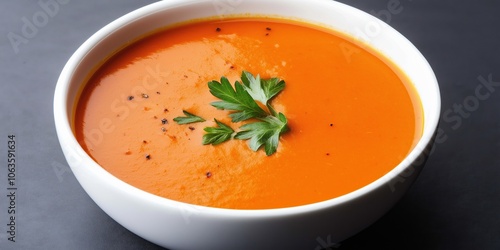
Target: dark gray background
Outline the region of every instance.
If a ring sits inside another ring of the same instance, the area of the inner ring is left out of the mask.
[[[400,13],[380,16],[413,42],[430,62],[438,78],[442,93],[443,114],[440,126],[445,136],[439,143],[420,176],[406,196],[385,216],[369,228],[341,244],[340,249],[364,249],[377,247],[383,249],[500,249],[500,97],[500,87],[495,87],[488,97],[478,101],[474,90],[481,84],[477,77],[491,78],[500,83],[500,3],[496,1],[463,1],[399,0],[402,8]],[[8,38],[9,32],[22,35],[23,18],[31,19],[43,10],[38,1],[16,0],[1,0],[0,5],[0,239],[0,249],[160,249],[120,226],[98,208],[82,189],[67,166],[57,140],[53,123],[52,100],[57,78],[65,63],[78,46],[100,28],[120,16],[154,1],[142,0],[111,0],[62,1],[57,12],[29,38],[15,50]],[[17,243],[7,242],[7,184],[6,155],[8,134],[15,134],[17,139]],[[342,0],[346,3],[375,14],[387,13],[389,0],[373,1],[352,1]],[[458,115],[459,104],[464,111]],[[56,0],[40,0],[46,2]]]

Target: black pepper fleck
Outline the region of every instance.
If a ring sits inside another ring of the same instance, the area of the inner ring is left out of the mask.
[[[148,160],[152,159],[151,158],[150,154],[146,154],[145,158]]]
[[[159,91],[155,92],[159,95],[161,94]]]
[[[330,124],[330,127],[333,127],[333,124]]]
[[[195,128],[191,126],[188,127],[188,128],[193,131],[194,129],[195,131]]]
[[[162,132],[166,132],[167,131],[166,128],[163,127],[161,128]]]
[[[270,27],[266,27],[266,30],[270,31],[272,29]]]
[[[143,140],[143,143],[145,144],[149,143],[145,140]]]
[[[164,117],[161,121],[163,125],[164,123],[164,125],[168,123],[168,120],[165,118]]]
[[[326,153],[327,156],[331,155],[329,154],[331,153]]]
[[[143,93],[140,95],[144,98],[149,98],[149,95],[148,95],[144,93]]]
[[[134,99],[134,96],[128,96],[127,100],[128,99],[130,101]]]
[[[166,107],[164,110],[165,113],[169,111]]]
[[[212,174],[211,172],[207,172],[206,175],[207,178],[209,178],[213,175]]]
[[[220,32],[221,30],[220,26],[219,28],[218,26],[216,29],[216,32]]]

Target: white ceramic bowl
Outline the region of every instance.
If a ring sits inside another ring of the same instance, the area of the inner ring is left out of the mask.
[[[56,87],[54,102],[54,111],[57,134],[64,154],[74,174],[87,193],[105,212],[119,223],[136,234],[159,245],[174,249],[321,249],[343,240],[364,229],[386,213],[401,197],[418,175],[428,154],[438,122],[440,111],[440,98],[438,84],[431,68],[419,51],[399,33],[381,21],[366,13],[343,4],[328,0],[235,0],[170,0],[155,3],[132,12],[107,25],[87,40],[71,57],[62,71]],[[113,52],[146,33],[168,25],[192,19],[216,16],[222,18],[227,15],[243,15],[271,15],[319,24],[345,33],[378,50],[402,69],[414,84],[422,102],[424,113],[423,135],[416,147],[403,162],[386,175],[361,189],[337,198],[313,204],[288,208],[261,210],[236,210],[212,208],[191,205],[156,196],[124,183],[104,170],[84,151],[75,138],[71,127],[74,108],[79,92],[86,77],[96,65]]]

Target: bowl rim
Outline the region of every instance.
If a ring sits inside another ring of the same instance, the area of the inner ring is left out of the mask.
[[[406,157],[400,163],[387,173],[374,181],[358,189],[343,195],[323,201],[291,207],[263,209],[232,209],[202,206],[173,200],[155,195],[135,187],[119,179],[105,170],[87,154],[74,135],[71,124],[71,108],[77,104],[69,98],[70,86],[74,73],[91,49],[98,45],[101,41],[109,37],[113,32],[126,26],[145,16],[153,14],[166,8],[174,8],[187,5],[214,1],[212,0],[170,0],[156,2],[145,6],[124,15],[108,24],[95,33],[82,44],[74,53],[65,65],[59,77],[55,90],[53,107],[56,130],[62,149],[75,157],[80,157],[91,175],[103,178],[114,187],[146,202],[166,207],[191,207],[203,213],[222,216],[233,216],[250,218],[255,217],[266,217],[283,216],[316,211],[339,205],[359,198],[387,184],[388,181],[404,172],[422,154],[431,142],[436,131],[440,115],[441,101],[439,87],[434,74],[428,62],[417,48],[399,32],[370,14],[342,3],[328,0],[308,0],[307,4],[317,3],[334,5],[351,13],[367,19],[378,20],[384,29],[388,30],[400,40],[404,42],[405,48],[410,49],[414,53],[433,78],[432,83],[427,85],[434,87],[428,90],[436,93],[436,97],[432,105],[435,109],[434,115],[429,117],[424,109],[423,112],[424,122],[422,135],[418,142]],[[305,2],[301,0],[287,0],[287,2]],[[265,3],[265,0],[253,0],[257,3]],[[73,172],[74,166],[69,164]],[[414,90],[419,94],[419,90]]]

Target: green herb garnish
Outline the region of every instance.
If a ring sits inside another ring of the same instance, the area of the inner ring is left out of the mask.
[[[246,124],[240,127],[241,131],[236,134],[234,138],[237,139],[241,139],[245,140],[250,139],[249,146],[253,151],[257,151],[263,144],[265,149],[266,155],[271,155],[275,153],[277,149],[280,135],[288,130],[287,122],[287,118],[280,112],[277,117],[271,115],[264,118],[260,118],[261,121],[257,122],[251,123]]]
[[[258,74],[255,78],[250,72],[243,71],[241,78],[243,83],[244,87],[254,100],[259,101],[263,104],[268,108],[272,115],[277,116],[276,112],[270,104],[270,100],[282,91],[285,87],[285,82],[277,78],[273,78],[265,80],[261,80]]]
[[[247,71],[242,71],[241,82],[236,81],[233,87],[226,77],[221,77],[220,82],[213,80],[207,83],[211,94],[222,100],[210,103],[217,109],[235,111],[229,114],[233,123],[255,119],[240,127],[240,131],[234,135],[234,139],[249,140],[249,146],[253,151],[257,151],[263,146],[267,156],[274,154],[277,150],[279,142],[280,136],[289,130],[288,125],[288,121],[284,114],[276,112],[274,108],[271,104],[271,100],[281,92],[285,87],[285,82],[279,78],[261,79],[259,75],[255,77]],[[235,132],[231,127],[215,119],[217,127],[204,127],[206,133],[203,137],[202,143],[206,145],[210,144],[217,145],[230,140]],[[202,118],[185,111],[183,111],[186,117],[178,117],[173,119],[179,124],[183,124],[206,121]],[[258,101],[267,108],[262,108],[257,102]]]
[[[231,139],[232,135],[235,132],[232,128],[216,119],[214,119],[214,120],[218,126],[219,127],[205,127],[204,129],[207,133],[203,136],[203,140],[202,141],[203,145],[211,144],[213,145],[217,145]]]
[[[230,114],[233,122],[244,121],[252,118],[259,120],[255,122],[251,122],[240,127],[241,131],[234,136],[235,139],[249,140],[249,147],[256,152],[263,144],[267,156],[276,152],[281,134],[289,130],[287,123],[287,119],[284,114],[276,112],[270,103],[271,99],[280,93],[285,87],[285,82],[279,78],[261,79],[259,75],[255,77],[247,71],[243,71],[241,77],[242,83],[236,81],[233,88],[226,77],[221,77],[221,82],[213,81],[209,82],[208,85],[211,93],[223,101],[220,101],[211,103],[215,108],[238,111]],[[263,110],[256,101],[260,102],[268,108],[269,112]]]
[[[236,111],[238,112],[231,113],[230,116],[232,118],[232,122],[237,122],[246,120],[252,118],[261,117],[265,117],[267,114],[255,101],[252,97],[239,82],[235,82],[235,88],[231,85],[226,77],[222,77],[220,82],[216,81],[212,81],[208,83],[211,94],[223,101],[212,102],[211,105],[219,109]]]
[[[183,110],[183,112],[185,116],[183,117],[177,117],[173,119],[176,123],[181,124],[187,124],[199,122],[203,122],[206,120],[187,111]]]

